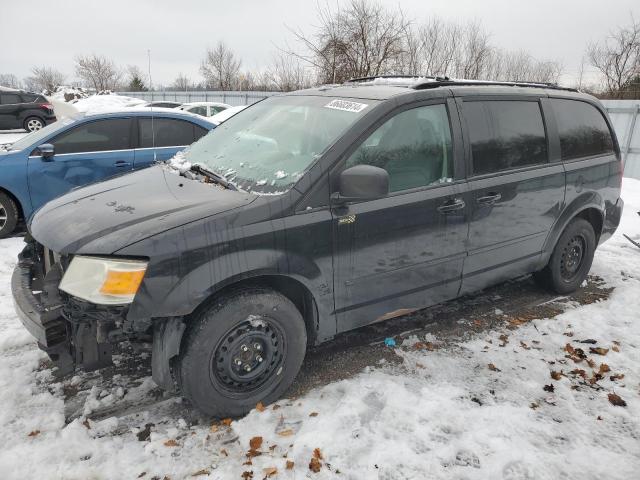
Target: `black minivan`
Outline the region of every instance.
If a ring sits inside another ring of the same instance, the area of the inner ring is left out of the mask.
[[[271,97],[244,110],[191,146],[185,154],[166,163],[72,191],[39,209],[29,223],[26,244],[11,280],[18,316],[64,374],[79,366],[91,370],[111,364],[112,345],[124,341],[152,341],[152,377],[163,389],[177,389],[202,411],[215,415],[242,415],[257,404],[275,401],[295,379],[308,346],[324,342],[341,332],[388,319],[528,273],[555,292],[566,293],[579,288],[590,268],[596,246],[610,237],[619,224],[623,203],[620,197],[622,168],[617,140],[603,106],[592,96],[550,85],[459,81],[442,78],[417,78],[411,83],[404,79],[363,79]]]

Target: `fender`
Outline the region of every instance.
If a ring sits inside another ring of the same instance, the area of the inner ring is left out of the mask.
[[[560,236],[570,221],[583,211],[592,208],[598,211],[604,220],[605,202],[600,193],[593,191],[588,192],[584,192],[563,209],[561,214],[555,222],[547,236],[543,249],[541,259],[541,268],[546,265],[557,242]],[[600,236],[601,231],[597,231],[595,235]]]

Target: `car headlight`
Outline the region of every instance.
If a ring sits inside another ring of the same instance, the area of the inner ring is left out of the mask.
[[[85,256],[74,256],[61,281],[59,289],[71,295],[96,304],[127,304],[132,302],[138,290],[144,276],[148,262],[141,260],[119,259]]]

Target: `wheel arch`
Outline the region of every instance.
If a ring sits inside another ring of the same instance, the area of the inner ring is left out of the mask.
[[[11,198],[14,202],[18,210],[18,218],[21,219],[26,220],[24,216],[24,210],[21,202],[17,196],[12,192],[6,188],[2,186],[0,186],[0,192],[5,194]]]

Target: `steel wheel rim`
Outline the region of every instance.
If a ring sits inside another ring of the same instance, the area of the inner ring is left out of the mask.
[[[235,326],[226,333],[218,343],[211,358],[210,374],[212,382],[228,392],[235,394],[246,394],[257,390],[281,371],[285,356],[286,348],[282,329],[270,318],[256,315]]]
[[[0,205],[0,229],[4,228],[5,224],[6,226],[7,218],[7,214],[6,210],[4,206]]]
[[[576,235],[569,240],[563,251],[560,264],[561,268],[561,276],[566,281],[570,281],[574,279],[579,272],[585,258],[586,246],[586,241],[582,235]]]
[[[37,131],[41,129],[42,129],[42,122],[38,120],[34,119],[32,119],[27,122],[27,129],[31,132]]]

